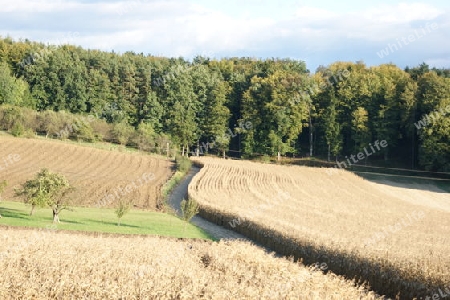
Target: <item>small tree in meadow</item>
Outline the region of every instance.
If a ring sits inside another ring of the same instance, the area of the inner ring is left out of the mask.
[[[51,207],[53,214],[53,223],[59,223],[59,213],[63,210],[68,208],[68,201],[66,197],[73,189],[69,183],[65,176],[52,172],[47,169],[42,169],[36,176],[34,179],[26,181],[20,188],[16,190],[16,195],[24,197],[24,202],[31,205],[32,207],[30,215],[32,215],[36,206],[41,207]]]
[[[121,219],[124,215],[128,213],[130,209],[131,203],[124,201],[120,200],[115,211],[116,214],[118,218],[118,226],[122,225],[121,224]]]
[[[183,217],[184,220],[188,222],[199,212],[199,208],[198,204],[195,200],[191,199],[187,200],[182,200],[181,204],[181,208]]]

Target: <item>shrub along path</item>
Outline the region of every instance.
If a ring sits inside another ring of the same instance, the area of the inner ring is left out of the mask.
[[[235,239],[250,240],[242,235],[233,231],[227,229],[223,227],[210,222],[198,216],[194,216],[190,222],[201,228],[207,232],[213,237],[218,240],[223,239]],[[168,204],[174,209],[179,216],[182,214],[181,209],[181,201],[187,198],[188,190],[188,186],[192,180],[192,179],[200,170],[200,168],[193,166],[189,172],[181,182],[175,187],[170,195],[168,200]]]

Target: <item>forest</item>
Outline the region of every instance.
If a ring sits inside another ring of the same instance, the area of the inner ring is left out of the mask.
[[[87,49],[71,45],[54,46],[30,41],[0,37],[0,129],[8,131],[17,136],[39,134],[62,139],[67,138],[91,142],[100,140],[138,147],[142,150],[163,153],[169,148],[185,155],[208,153],[244,158],[252,158],[264,156],[315,157],[333,161],[344,160],[345,156],[355,155],[376,141],[386,141],[387,145],[360,163],[368,164],[379,163],[391,166],[446,172],[450,172],[450,69],[432,69],[426,63],[402,69],[392,64],[367,66],[362,62],[336,62],[311,72],[304,61],[277,58],[261,59],[248,57],[215,59],[199,56],[192,59],[161,57],[132,52],[118,53]]]

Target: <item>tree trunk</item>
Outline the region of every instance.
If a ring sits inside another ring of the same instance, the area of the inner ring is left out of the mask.
[[[53,223],[60,223],[59,216],[59,212],[57,210],[53,209]]]
[[[122,225],[121,224],[121,219],[119,217],[118,222],[118,226]]]
[[[277,161],[280,161],[281,159],[281,155],[279,151],[278,150],[277,157]]]
[[[330,152],[331,144],[328,144],[328,162],[330,162],[330,155],[331,153]]]
[[[184,158],[184,154],[185,148],[186,147],[182,146],[182,155]]]
[[[31,216],[34,214],[35,206],[36,205],[32,205],[30,213],[30,217]]]
[[[224,149],[223,152],[223,158],[226,159],[226,153]]]

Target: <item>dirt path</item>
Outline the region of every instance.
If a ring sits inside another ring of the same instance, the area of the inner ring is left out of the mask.
[[[191,221],[192,223],[201,228],[218,240],[223,239],[241,239],[248,240],[246,237],[233,231],[227,229],[210,222],[196,215]],[[188,174],[183,180],[172,192],[169,198],[168,202],[171,207],[176,211],[179,216],[181,216],[181,212],[180,205],[183,198],[187,198],[188,186],[192,179],[200,170],[198,167],[192,167],[191,171]]]

